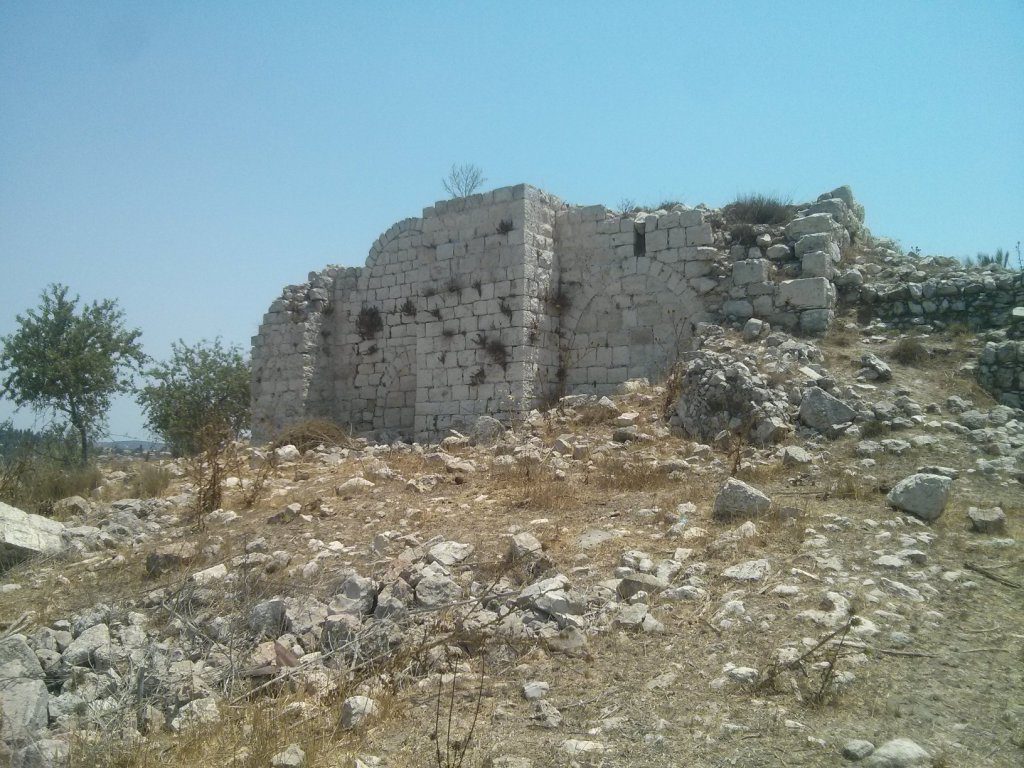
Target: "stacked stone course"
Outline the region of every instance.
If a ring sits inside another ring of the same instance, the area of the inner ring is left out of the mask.
[[[998,343],[989,342],[983,350],[978,363],[977,374],[979,384],[998,399],[1000,403],[1015,408],[1024,408],[1024,340],[1009,339]]]

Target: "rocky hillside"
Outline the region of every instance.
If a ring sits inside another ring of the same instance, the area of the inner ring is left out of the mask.
[[[908,336],[898,322],[859,324],[851,309],[822,341],[795,338],[754,320],[732,329],[708,325],[665,383],[628,382],[615,397],[570,396],[508,429],[484,416],[470,435],[453,434],[435,445],[359,441],[230,451],[221,509],[196,517],[196,465],[165,461],[175,480],[159,499],[120,498],[142,464],[110,466],[95,498],[60,502],[55,522],[0,508],[0,539],[9,568],[0,579],[0,699],[4,758],[15,766],[556,766],[1018,766],[1024,761],[1024,560],[1021,547],[1024,412],[994,400],[975,381],[988,338],[933,318],[925,335]],[[877,250],[859,274],[914,285]]]

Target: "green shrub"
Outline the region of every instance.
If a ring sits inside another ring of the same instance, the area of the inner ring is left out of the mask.
[[[729,220],[740,223],[770,225],[779,225],[787,223],[793,216],[796,210],[789,199],[784,199],[773,195],[759,194],[747,194],[739,197],[723,209]]]
[[[221,441],[231,440],[246,430],[250,416],[250,366],[239,347],[223,347],[219,339],[212,342],[201,341],[191,347],[182,341],[172,344],[172,359],[157,365],[146,373],[152,381],[140,391],[138,398],[146,415],[148,427],[165,441],[175,456],[191,455],[206,448],[199,439],[200,434],[209,437],[215,433]]]

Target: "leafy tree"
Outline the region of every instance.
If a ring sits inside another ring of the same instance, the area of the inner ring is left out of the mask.
[[[175,455],[191,455],[206,449],[208,440],[230,440],[246,430],[250,417],[250,365],[238,346],[226,347],[217,339],[212,342],[201,341],[191,347],[182,340],[173,343],[171,360],[159,363],[146,373],[151,380],[139,393],[139,401],[144,410],[149,428],[166,442]]]
[[[469,196],[479,189],[486,180],[481,169],[474,164],[453,165],[449,173],[442,181],[443,186],[447,193],[454,198]]]
[[[1,382],[3,394],[11,398],[18,407],[29,405],[35,409],[63,414],[78,435],[82,463],[87,460],[90,437],[101,430],[113,394],[132,391],[134,373],[144,364],[146,358],[138,342],[141,331],[124,327],[124,314],[113,299],[79,306],[79,297],[69,298],[67,286],[53,284],[42,293],[40,306],[16,317],[19,329],[3,339],[0,370],[8,372]]]

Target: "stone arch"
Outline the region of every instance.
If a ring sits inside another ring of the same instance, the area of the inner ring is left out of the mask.
[[[375,267],[382,256],[386,256],[389,252],[388,246],[396,243],[402,235],[408,232],[422,232],[423,224],[423,218],[406,218],[394,224],[378,237],[371,249],[365,262],[366,272],[370,271]]]
[[[561,363],[570,391],[610,391],[625,380],[642,377],[658,379],[668,371],[688,344],[697,324],[708,318],[704,303],[685,278],[673,265],[642,258],[623,260],[604,270],[591,270],[561,320]]]
[[[393,430],[409,433],[414,429],[416,390],[415,345],[410,345],[403,348],[390,360],[375,387],[373,415],[373,428]]]

